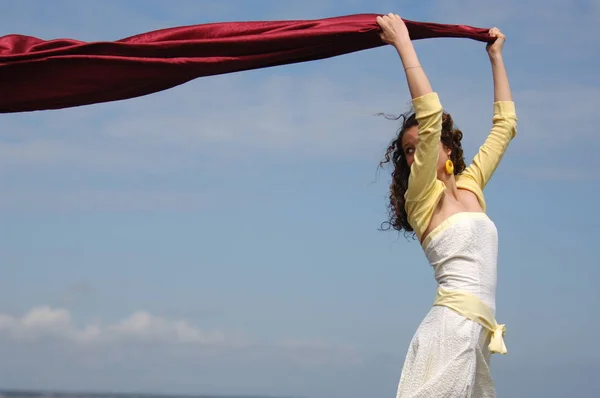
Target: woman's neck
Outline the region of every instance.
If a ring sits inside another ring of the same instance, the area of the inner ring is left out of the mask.
[[[449,196],[450,195],[458,200],[458,188],[456,182],[456,180],[454,174],[449,175],[445,173],[441,173],[438,175],[438,179],[442,181],[444,184],[446,188],[446,192]]]

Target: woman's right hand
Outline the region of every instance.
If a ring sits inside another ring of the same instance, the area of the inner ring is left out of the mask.
[[[376,20],[381,29],[380,36],[384,42],[395,46],[401,45],[406,43],[410,43],[410,38],[408,30],[404,22],[399,15],[391,13],[383,16],[378,16]]]

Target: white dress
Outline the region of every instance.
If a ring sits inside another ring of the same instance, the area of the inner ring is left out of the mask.
[[[479,324],[464,317],[451,309],[441,306],[433,306],[419,327],[410,344],[400,379],[397,398],[495,397],[495,391],[490,372],[490,352],[488,348],[490,333]],[[427,237],[423,243],[425,254],[435,272],[435,277],[440,287],[449,290],[461,290],[474,294],[495,313],[495,299],[497,272],[498,237],[495,225],[484,213],[463,212],[453,215],[433,230]]]

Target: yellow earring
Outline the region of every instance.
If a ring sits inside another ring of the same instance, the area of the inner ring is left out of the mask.
[[[445,164],[445,168],[448,175],[449,175],[453,174],[454,170],[454,165],[452,161],[453,160],[448,159]]]

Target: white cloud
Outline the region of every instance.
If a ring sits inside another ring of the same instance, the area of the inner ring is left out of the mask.
[[[173,319],[154,315],[148,311],[139,310],[120,320],[108,323],[96,321],[80,326],[75,323],[70,312],[66,309],[44,305],[33,308],[21,316],[0,313],[0,344],[8,342],[23,343],[32,347],[47,343],[61,343],[65,347],[76,348],[89,353],[98,353],[103,350],[127,349],[134,355],[145,347],[163,348],[163,355],[170,356],[213,354],[219,353],[226,356],[239,354],[246,359],[258,357],[278,358],[302,366],[318,366],[330,363],[358,363],[361,359],[358,353],[353,347],[334,344],[325,341],[294,338],[281,339],[280,341],[262,342],[251,338],[244,333],[237,331],[207,330],[201,329],[184,319]]]
[[[203,344],[229,344],[242,342],[240,340],[225,336],[222,332],[208,332],[202,331],[194,327],[184,320],[171,320],[155,316],[146,311],[139,311],[134,313],[129,317],[116,324],[110,325],[103,330],[109,339],[129,339],[168,343],[174,342],[178,343]]]
[[[5,314],[0,314],[0,337],[29,342],[36,341],[42,338],[54,338],[71,340],[76,341],[86,341],[91,338],[95,337],[98,333],[97,329],[93,324],[83,329],[79,330],[73,326],[70,313],[64,309],[55,309],[48,306],[40,306],[32,309],[22,317],[18,318]]]
[[[81,390],[160,391],[187,393],[208,393],[236,395],[253,393],[259,395],[268,392],[281,395],[300,394],[307,388],[306,379],[316,382],[334,377],[338,373],[359,372],[367,357],[352,347],[312,340],[294,338],[266,341],[258,341],[239,331],[206,330],[198,327],[188,320],[157,316],[147,311],[137,311],[122,319],[112,322],[93,321],[81,326],[77,324],[67,309],[40,305],[21,315],[0,314],[0,350],[9,361],[0,361],[0,383],[5,387],[56,390],[74,389]]]
[[[21,317],[4,314],[0,314],[0,338],[26,342],[44,341],[50,339],[56,339],[71,343],[84,344],[112,344],[130,341],[137,342],[149,342],[161,344],[237,345],[244,343],[245,337],[239,334],[230,334],[219,331],[204,331],[183,320],[169,319],[153,315],[146,311],[137,311],[121,321],[104,325],[99,322],[79,327],[73,322],[70,312],[66,309],[47,306],[40,306],[32,309]]]

